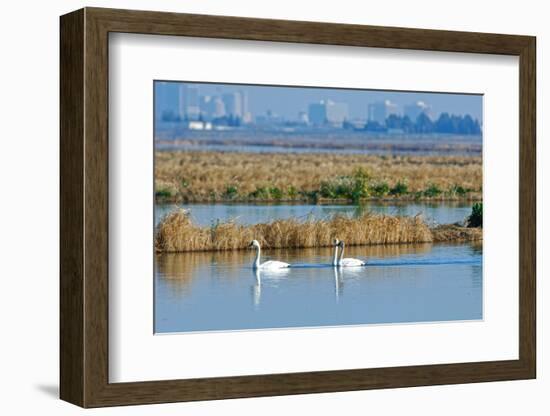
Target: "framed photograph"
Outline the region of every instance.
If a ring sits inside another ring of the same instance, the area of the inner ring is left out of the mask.
[[[61,137],[60,398],[83,407],[92,407],[526,379],[536,377],[535,290],[536,207],[535,150],[535,37],[90,8],[61,16]]]

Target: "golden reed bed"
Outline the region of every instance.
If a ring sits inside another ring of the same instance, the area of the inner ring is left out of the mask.
[[[356,218],[338,216],[325,220],[300,221],[293,219],[277,220],[267,224],[241,225],[231,222],[221,223],[208,227],[201,227],[192,223],[187,210],[180,209],[167,214],[156,229],[155,246],[157,252],[179,252],[233,250],[246,249],[252,239],[258,240],[264,248],[302,248],[331,246],[335,237],[345,241],[347,245],[360,245],[410,243],[423,243],[436,241],[463,240],[472,240],[481,239],[481,230],[454,226],[443,226],[432,230],[420,217],[398,217],[368,213]]]
[[[364,186],[369,187],[366,197],[377,198],[382,197],[412,199],[457,199],[480,200],[482,189],[482,160],[480,156],[386,156],[343,154],[267,154],[245,153],[156,151],[155,156],[155,183],[157,200],[167,202],[246,201],[302,200],[315,196],[323,199],[323,191],[328,185],[338,187],[359,172],[365,177]],[[406,188],[399,188],[398,184],[405,184]],[[392,188],[401,192],[391,192]]]

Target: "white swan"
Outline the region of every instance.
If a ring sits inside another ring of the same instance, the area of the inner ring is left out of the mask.
[[[256,240],[254,240],[250,243],[249,248],[256,248],[256,257],[253,263],[253,268],[256,269],[266,270],[281,269],[290,267],[290,264],[284,262],[278,261],[267,261],[263,263],[260,263],[260,256],[261,248],[259,242]]]
[[[336,247],[340,246],[341,250],[338,261],[338,266],[341,267],[354,267],[365,266],[366,262],[358,259],[352,258],[343,258],[344,248],[345,248],[345,244],[343,241],[339,241]],[[338,241],[337,238],[334,242]]]

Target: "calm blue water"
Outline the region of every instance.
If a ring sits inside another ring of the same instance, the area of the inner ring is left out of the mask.
[[[349,205],[318,205],[276,204],[272,205],[258,204],[184,204],[180,205],[168,204],[156,204],[155,209],[155,224],[157,224],[162,216],[179,206],[190,210],[194,223],[204,226],[210,225],[217,220],[224,221],[232,219],[242,224],[249,224],[270,222],[276,219],[293,218],[309,218],[316,219],[329,217],[335,214],[359,215],[367,211],[392,215],[405,216],[413,216],[421,213],[427,222],[432,223],[445,224],[463,221],[471,213],[471,203],[458,202],[414,203],[391,203],[369,202],[361,206]]]
[[[458,244],[413,244],[346,248],[346,256],[366,259],[370,263],[367,267],[336,270],[330,265],[332,250],[328,248],[306,249],[265,250],[262,260],[275,259],[291,263],[296,267],[284,272],[254,272],[251,266],[254,256],[254,251],[244,251],[167,254],[157,256],[155,275],[155,333],[199,331],[328,326],[482,319],[482,245]]]

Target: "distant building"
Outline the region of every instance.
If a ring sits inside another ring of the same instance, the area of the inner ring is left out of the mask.
[[[226,115],[226,112],[224,103],[220,97],[214,97],[212,100],[211,109],[212,107],[211,115],[213,118],[217,118],[222,117]]]
[[[326,110],[326,104],[322,101],[318,103],[311,103],[308,107],[308,118],[310,123],[314,125],[324,125],[327,119]]]
[[[348,104],[342,103],[337,103],[330,100],[326,100],[318,103],[311,103],[308,107],[308,117],[309,123],[318,126],[328,124],[336,126],[341,126],[343,122],[349,118]]]
[[[234,92],[232,93],[227,93],[222,95],[222,100],[224,104],[226,114],[232,116],[242,118],[243,110],[242,96],[240,92]]]
[[[381,101],[369,104],[367,108],[367,120],[370,122],[376,122],[383,126],[388,116],[392,114],[398,114],[398,109],[397,105],[389,100]]]
[[[229,114],[226,109],[227,109],[226,105],[221,97],[217,96],[210,96],[206,95],[204,96],[200,96],[200,120],[205,121],[210,121],[215,118],[223,117]]]
[[[242,96],[242,121],[245,125],[252,122],[252,115],[250,111],[249,110],[249,105],[248,94],[245,92],[241,92]]]
[[[204,120],[210,120],[212,119],[213,109],[213,99],[210,95],[200,96],[200,104],[199,102],[200,112],[201,118]]]
[[[304,124],[309,124],[309,118],[307,113],[303,111],[300,111],[298,114],[298,122]]]
[[[357,119],[347,120],[345,125],[344,127],[348,129],[358,130],[362,130],[365,126],[367,122],[367,120],[358,118],[360,119]]]
[[[332,125],[341,126],[343,122],[349,118],[348,105],[345,103],[336,103],[329,100],[326,106],[326,114],[327,122]]]
[[[187,124],[187,128],[191,130],[211,130],[212,128],[212,123],[208,122],[200,121],[189,121]]]
[[[284,118],[271,110],[267,110],[265,114],[266,115],[260,115],[256,116],[255,120],[256,124],[263,125],[267,125],[280,124],[284,122]]]
[[[422,101],[418,101],[412,104],[404,106],[404,113],[413,123],[417,119],[419,115],[423,113],[427,115],[430,119],[432,118],[431,111],[431,106]]]
[[[180,115],[179,104],[179,84],[171,82],[155,82],[155,95],[154,99],[155,103],[155,121],[174,121],[178,120]]]
[[[251,123],[253,119],[252,114],[250,112],[246,112],[243,114],[242,123],[247,124]]]
[[[251,122],[252,118],[251,114],[248,109],[248,96],[246,92],[240,91],[228,93],[222,95],[221,99],[224,105],[225,115],[233,117],[240,119],[240,121],[246,124]]]
[[[157,82],[155,85],[155,120],[163,121],[198,120],[201,112],[201,104],[198,87],[190,85],[173,82]]]
[[[179,104],[180,118],[183,119],[195,120],[198,119],[200,112],[200,106],[199,91],[198,87],[191,85],[184,84],[180,84],[179,97]]]

